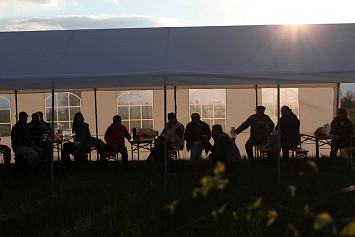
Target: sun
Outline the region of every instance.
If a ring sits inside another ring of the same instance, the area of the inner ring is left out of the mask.
[[[310,24],[333,23],[342,23],[351,21],[350,16],[354,16],[350,9],[354,9],[355,5],[355,1],[341,0],[336,2],[327,0],[270,0],[268,1],[255,1],[257,6],[253,10],[253,14],[260,22],[264,22],[264,24]]]

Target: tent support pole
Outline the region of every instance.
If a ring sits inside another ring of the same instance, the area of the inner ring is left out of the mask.
[[[278,84],[277,87],[277,114],[278,126],[278,131],[277,148],[278,149],[277,156],[277,182],[279,186],[280,184],[280,150],[281,146],[280,133],[281,133],[280,128],[280,84]]]
[[[174,106],[175,110],[175,115],[177,115],[177,99],[176,101],[177,89],[175,85],[174,88],[174,104],[175,108]]]
[[[98,123],[97,108],[97,88],[94,88],[94,92],[95,108],[95,119],[96,135],[97,140],[98,138]],[[99,155],[97,152],[97,161],[99,161]]]
[[[95,108],[95,118],[96,134],[96,138],[98,138],[98,120],[97,116],[98,118],[97,113],[97,90],[98,89],[94,88],[94,92]]]
[[[51,158],[50,163],[51,171],[51,187],[55,186],[54,185],[54,171],[53,167],[54,149],[54,95],[55,97],[54,89],[52,89],[52,104],[51,119],[52,117],[51,125],[52,129],[51,130]]]
[[[256,92],[255,96],[256,94],[255,99],[256,97],[255,107],[258,106],[258,86],[256,83],[255,88],[255,94]]]
[[[164,78],[165,83],[164,84],[164,168],[165,186],[166,190],[167,188],[167,167],[168,169],[167,162],[167,157],[168,159],[167,150],[167,125],[167,98],[166,83],[166,79]]]
[[[340,83],[337,83],[336,92],[336,108],[339,109],[341,105],[340,102]]]
[[[16,116],[15,114],[16,122],[18,122],[18,93],[16,89],[15,92],[15,108]]]

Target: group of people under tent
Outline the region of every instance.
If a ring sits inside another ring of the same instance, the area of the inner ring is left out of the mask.
[[[227,133],[223,132],[222,126],[218,124],[213,125],[211,131],[209,125],[201,119],[199,113],[192,113],[190,122],[184,127],[177,119],[175,113],[169,113],[166,128],[155,141],[155,146],[148,157],[147,161],[161,162],[164,160],[165,142],[164,136],[167,135],[167,143],[168,149],[182,150],[186,140],[186,149],[191,152],[190,160],[194,167],[198,169],[203,151],[212,153],[209,156],[214,163],[220,161],[228,165],[236,163],[241,159],[240,153],[234,141]],[[288,162],[290,149],[299,145],[300,141],[300,121],[288,106],[282,106],[280,124],[275,127],[273,121],[265,113],[265,106],[256,106],[256,113],[252,115],[235,130],[236,136],[250,127],[250,136],[244,146],[249,160],[253,160],[253,145],[264,144],[272,150],[269,158],[275,158],[279,152],[277,147],[278,139],[278,133],[280,133],[280,142],[284,161]],[[119,115],[114,115],[112,124],[107,128],[104,138],[105,142],[91,136],[89,125],[85,122],[81,112],[75,114],[72,126],[72,131],[74,135],[74,142],[65,142],[61,154],[61,165],[66,167],[70,166],[70,154],[75,154],[81,152],[90,152],[92,145],[96,145],[100,158],[101,165],[105,166],[106,162],[105,152],[116,151],[122,154],[122,163],[124,168],[128,168],[128,154],[124,139],[131,140],[132,136],[124,125]],[[28,123],[28,116],[26,112],[20,112],[18,122],[12,127],[11,136],[12,148],[16,156],[24,157],[28,162],[29,167],[36,169],[42,164],[46,154],[48,155],[48,147],[41,140],[44,134],[51,134],[50,124],[43,120],[43,112],[32,113],[32,120]],[[338,108],[336,116],[331,123],[331,134],[339,135],[342,139],[334,139],[331,144],[330,160],[335,160],[339,148],[353,145],[354,129],[353,123],[348,117],[346,109]],[[5,145],[1,145],[0,149],[4,157],[4,164],[8,165],[11,160],[11,149]],[[210,141],[212,136],[214,141],[213,146]]]

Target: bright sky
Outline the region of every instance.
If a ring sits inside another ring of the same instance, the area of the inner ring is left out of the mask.
[[[51,30],[110,28],[128,28],[176,26],[207,26],[230,25],[256,25],[279,24],[314,23],[355,23],[355,0],[258,0],[0,0],[0,31]],[[347,87],[355,91],[355,86],[348,85]]]

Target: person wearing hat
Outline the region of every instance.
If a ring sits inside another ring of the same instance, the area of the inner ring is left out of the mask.
[[[43,150],[35,145],[33,138],[31,137],[28,124],[27,125],[28,116],[26,112],[19,112],[19,121],[12,127],[11,136],[12,148],[16,156],[24,156],[24,158],[28,160],[28,164],[31,168],[36,169],[41,163],[43,159]]]
[[[245,145],[246,152],[248,156],[248,159],[254,159],[253,152],[253,146],[259,144],[265,144],[267,143],[268,133],[266,126],[266,124],[271,123],[273,123],[269,116],[264,114],[265,110],[265,106],[257,106],[256,109],[256,114],[252,115],[236,129],[236,134],[238,135],[249,127],[250,127],[250,136],[248,140]]]

